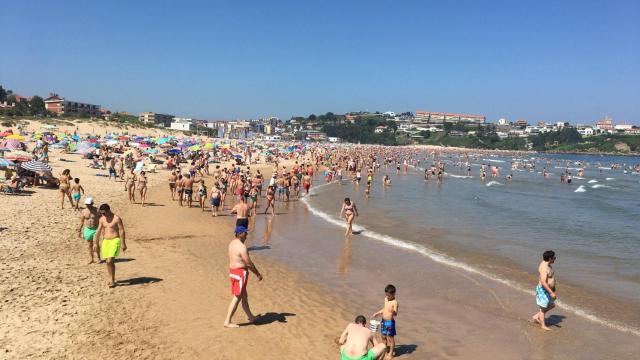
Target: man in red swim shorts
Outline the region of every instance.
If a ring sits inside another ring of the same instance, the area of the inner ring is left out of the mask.
[[[262,276],[255,265],[251,260],[246,247],[244,243],[247,237],[247,228],[243,226],[237,226],[235,230],[235,237],[230,243],[228,248],[229,254],[229,273],[231,285],[231,290],[233,297],[229,306],[227,316],[224,323],[224,327],[231,328],[236,328],[240,326],[230,322],[235,312],[240,301],[250,323],[255,322],[255,317],[252,313],[249,306],[246,286],[248,281],[249,271],[252,271],[257,277],[260,282],[262,280]]]

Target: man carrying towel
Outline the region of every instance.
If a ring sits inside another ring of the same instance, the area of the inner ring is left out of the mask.
[[[227,315],[224,323],[224,327],[231,328],[236,328],[240,326],[230,322],[235,312],[240,301],[250,323],[254,322],[256,317],[251,312],[248,301],[248,296],[246,288],[250,271],[257,275],[258,281],[262,281],[262,276],[255,265],[250,258],[248,251],[244,243],[247,237],[248,229],[243,226],[236,226],[235,231],[235,237],[230,243],[228,248],[229,254],[229,274],[231,285],[231,290],[233,297],[229,305]]]

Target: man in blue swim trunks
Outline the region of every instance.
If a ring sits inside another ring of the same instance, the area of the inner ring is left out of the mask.
[[[386,347],[384,343],[378,343],[375,337],[375,333],[366,327],[367,322],[364,316],[360,315],[355,318],[355,322],[348,325],[342,334],[339,340],[341,357],[341,360],[377,360],[382,359],[385,352]],[[373,344],[372,348],[368,349],[369,344]]]
[[[536,302],[539,308],[538,312],[532,316],[533,321],[539,323],[544,330],[552,330],[545,324],[545,314],[555,307],[556,291],[556,287],[554,273],[552,266],[556,259],[555,252],[550,250],[543,252],[543,260],[539,266],[539,282],[535,288],[536,298]]]

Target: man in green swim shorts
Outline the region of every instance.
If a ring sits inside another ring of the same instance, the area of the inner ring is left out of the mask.
[[[78,230],[78,236],[86,241],[87,241],[90,256],[90,260],[89,264],[94,263],[94,250],[93,252],[94,245],[93,241],[98,224],[99,215],[98,210],[94,205],[93,198],[89,197],[85,199],[86,208],[81,211],[80,218],[80,224]],[[96,253],[99,260],[99,252]]]
[[[125,230],[123,223],[120,217],[112,212],[108,204],[102,204],[99,209],[100,218],[98,222],[98,226],[94,238],[94,251],[98,251],[100,236],[103,240],[100,249],[100,257],[106,261],[109,278],[108,286],[112,288],[116,286],[115,277],[115,259],[120,253],[121,248],[123,252],[127,251]]]
[[[385,343],[378,343],[374,336],[376,332],[372,332],[367,326],[367,322],[364,316],[360,315],[355,318],[355,322],[348,325],[342,334],[339,341],[341,345],[341,360],[379,360],[383,358],[386,348]],[[370,349],[367,348],[370,342],[374,346]]]

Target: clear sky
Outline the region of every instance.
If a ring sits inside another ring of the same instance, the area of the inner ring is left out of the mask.
[[[476,0],[402,1],[344,0],[181,1],[121,0],[97,1],[4,1],[0,7],[0,84],[23,95],[47,95],[51,90],[73,100],[97,103],[111,110],[152,111],[205,119],[224,119],[302,115],[363,110],[400,112],[422,110],[484,114],[491,120],[499,118],[590,123],[608,114],[618,123],[640,123],[640,1],[480,1]]]

